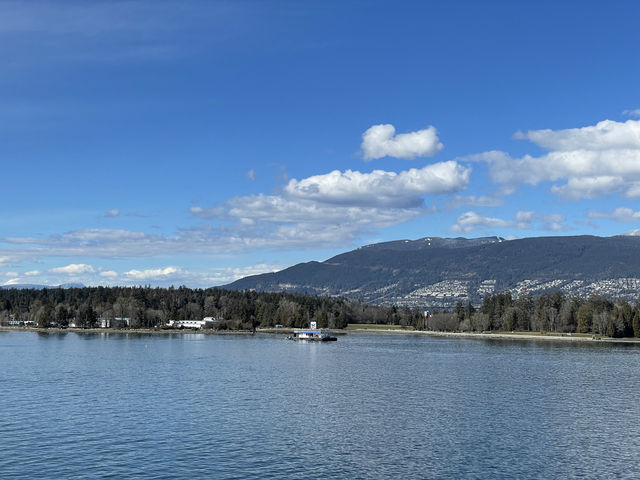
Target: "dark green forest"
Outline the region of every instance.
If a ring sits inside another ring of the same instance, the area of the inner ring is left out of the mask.
[[[98,327],[100,318],[129,318],[132,328],[153,328],[165,326],[169,320],[199,320],[206,316],[219,319],[215,328],[233,330],[254,330],[259,327],[272,327],[276,325],[298,328],[308,327],[311,321],[316,321],[319,328],[344,328],[349,323],[364,323],[417,325],[422,315],[418,312],[392,307],[373,307],[335,297],[322,297],[297,294],[273,293],[211,289],[128,287],[87,287],[83,288],[23,289],[0,289],[0,325],[23,325],[31,323],[43,328],[52,327],[66,327],[72,323],[84,328]]]
[[[436,313],[425,320],[424,328],[428,330],[445,331],[516,331],[550,333],[577,333],[599,335],[611,337],[640,337],[640,303],[633,305],[623,300],[615,302],[602,296],[594,295],[586,299],[574,296],[568,297],[559,291],[534,297],[525,293],[514,300],[510,292],[502,292],[485,298],[481,306],[477,311],[469,304],[463,305],[460,301],[452,312]]]
[[[218,319],[215,328],[225,330],[252,330],[280,325],[284,327],[303,328],[315,320],[320,328],[344,328],[350,323],[399,325],[419,330],[463,332],[513,331],[551,333],[578,333],[617,337],[640,337],[640,302],[633,305],[625,301],[613,301],[602,296],[592,296],[587,299],[566,295],[559,291],[534,297],[528,294],[513,298],[510,292],[503,292],[486,297],[479,308],[460,302],[449,312],[434,311],[425,316],[423,311],[369,305],[337,297],[325,297],[296,294],[210,289],[131,287],[87,287],[83,288],[23,289],[0,289],[0,326],[34,324],[41,328],[66,327],[72,323],[84,328],[92,328],[99,325],[99,319],[129,318],[131,328],[163,328],[171,320],[201,319],[208,316]]]

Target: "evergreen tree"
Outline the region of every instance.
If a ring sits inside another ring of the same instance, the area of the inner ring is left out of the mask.
[[[591,332],[592,325],[592,321],[593,313],[591,305],[587,303],[585,303],[578,309],[577,314],[577,329],[578,333],[587,333]]]
[[[635,307],[632,320],[632,326],[634,337],[639,338],[640,338],[640,312],[638,306]]]

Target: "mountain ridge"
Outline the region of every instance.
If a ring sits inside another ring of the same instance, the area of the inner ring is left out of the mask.
[[[509,289],[515,296],[528,291],[535,294],[558,289],[568,294],[587,296],[594,293],[637,301],[640,290],[640,237],[625,235],[607,237],[583,236],[553,236],[506,240],[500,237],[483,237],[474,239],[427,237],[416,240],[401,240],[368,245],[335,256],[322,262],[309,262],[298,264],[278,272],[246,277],[223,287],[236,290],[280,291],[341,296],[358,299],[372,304],[435,308],[451,308],[459,301],[479,304],[485,295]]]

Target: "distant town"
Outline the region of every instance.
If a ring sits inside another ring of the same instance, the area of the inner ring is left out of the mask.
[[[514,298],[527,293],[537,295],[541,293],[560,290],[567,295],[587,298],[592,295],[598,295],[610,298],[624,298],[630,300],[637,299],[640,291],[640,278],[628,278],[624,277],[589,282],[584,280],[525,280],[518,282],[516,286],[508,290]],[[447,280],[417,289],[398,298],[396,303],[404,307],[415,308],[428,305],[433,308],[450,309],[459,301],[465,303],[479,297],[483,298],[487,295],[496,294],[497,279],[479,281],[479,286],[474,289],[475,282],[460,280]]]

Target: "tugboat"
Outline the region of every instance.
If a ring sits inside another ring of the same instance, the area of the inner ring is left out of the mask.
[[[293,334],[287,338],[293,340],[320,341],[320,342],[329,341],[337,341],[337,337],[333,336],[331,330],[325,329],[316,329],[316,322],[311,322],[310,329],[308,330],[294,330]]]

